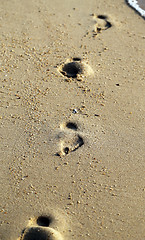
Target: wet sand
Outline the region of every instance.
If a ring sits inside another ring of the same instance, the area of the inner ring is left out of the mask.
[[[140,7],[144,10],[145,10],[145,1],[143,0],[138,0],[138,3]]]
[[[0,240],[49,240],[86,240],[90,239],[109,240],[142,240],[144,236],[144,174],[145,160],[144,143],[145,136],[144,125],[145,102],[144,95],[145,86],[144,79],[144,68],[145,62],[143,53],[145,46],[145,36],[144,19],[129,7],[123,0],[94,1],[70,1],[66,0],[24,1],[15,0],[7,1],[0,0],[1,22],[0,21],[1,61],[0,71],[1,77],[1,155],[1,209]]]
[[[126,1],[128,5],[136,11],[137,11],[137,13],[141,15],[141,17],[145,18],[145,1],[143,0],[137,0],[139,1],[135,0],[128,0]]]

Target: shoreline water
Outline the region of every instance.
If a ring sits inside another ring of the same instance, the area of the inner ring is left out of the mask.
[[[136,11],[139,13],[137,14],[140,14],[145,20],[145,2],[142,0],[137,0],[139,1],[135,0],[126,0],[127,4]]]

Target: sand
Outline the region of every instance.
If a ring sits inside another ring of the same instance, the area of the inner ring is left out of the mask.
[[[136,11],[137,11],[138,15],[139,13],[145,20],[145,1],[143,0],[127,0],[126,3]]]
[[[145,47],[145,36],[144,19],[128,6],[124,0],[96,0],[89,1],[75,0],[70,1],[50,0],[28,0],[22,1],[18,0],[4,1],[0,0],[1,19],[0,23],[1,59],[0,73],[1,77],[1,171],[1,240],[74,240],[109,240],[142,240],[144,236],[144,172],[145,162],[144,141],[145,137],[144,118],[145,101],[144,94],[145,89],[144,72],[145,59],[143,54]]]
[[[143,0],[138,0],[138,3],[140,7],[144,10],[145,10],[145,1]]]

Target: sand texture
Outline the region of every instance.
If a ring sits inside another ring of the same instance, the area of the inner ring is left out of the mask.
[[[9,0],[5,1],[0,0],[0,46],[1,112],[0,116],[1,126],[0,136],[1,140],[1,203],[0,240],[140,240],[144,240],[144,202],[145,188],[144,184],[145,154],[144,146],[145,132],[145,75],[144,71],[145,61],[144,53],[145,47],[145,20],[129,7],[124,0],[62,0]]]

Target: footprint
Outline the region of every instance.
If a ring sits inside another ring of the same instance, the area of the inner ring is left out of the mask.
[[[78,125],[74,122],[66,122],[65,124],[61,124],[60,128],[62,129],[66,128],[71,129],[76,131],[77,129],[78,131]]]
[[[66,135],[64,140],[61,140],[60,145],[60,153],[59,151],[58,155],[66,155],[71,152],[75,151],[84,144],[83,138],[78,134],[68,134]]]
[[[78,131],[78,125],[74,122],[66,122],[65,124],[61,124],[60,128],[63,130],[59,133],[58,137],[60,140],[59,147],[60,145],[60,151],[55,155],[59,156],[63,156],[75,151],[81,147],[83,144],[84,146],[84,140],[80,133]]]
[[[28,226],[23,230],[21,236],[17,239],[20,240],[63,240],[63,238],[61,234],[56,230],[51,227],[52,224],[54,220],[55,219],[51,216],[39,216],[38,218],[34,218],[30,220]]]
[[[63,240],[63,239],[60,233],[55,230],[51,228],[49,228],[45,229],[41,227],[42,228],[38,227],[28,227],[30,228],[26,228],[22,237],[22,238],[19,239],[22,240]]]
[[[97,15],[97,17],[94,13],[93,15],[92,13],[93,19],[95,22],[94,28],[93,31],[93,37],[94,37],[100,33],[103,31],[101,30],[106,30],[111,27],[112,27],[112,25],[108,19],[108,16],[104,15]]]
[[[69,78],[75,78],[79,80],[81,80],[81,77],[84,76],[88,76],[93,74],[93,71],[91,67],[85,62],[80,58],[78,57],[73,57],[75,58],[68,59],[65,63],[60,66],[59,65],[58,71],[63,75]]]

